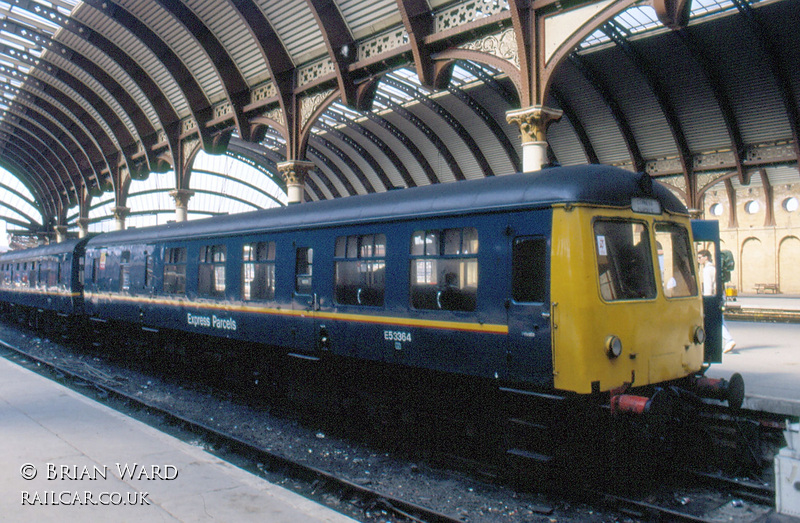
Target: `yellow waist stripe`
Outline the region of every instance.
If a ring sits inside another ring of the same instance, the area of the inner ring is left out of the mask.
[[[357,322],[375,324],[388,324],[396,326],[415,327],[454,330],[494,334],[508,334],[508,325],[451,321],[429,320],[391,316],[298,310],[279,308],[263,307],[252,305],[226,304],[222,305],[217,302],[200,302],[180,299],[156,298],[149,298],[111,294],[98,294],[86,293],[86,299],[96,298],[128,302],[215,310],[227,312],[239,312],[285,316],[312,317],[318,319]]]

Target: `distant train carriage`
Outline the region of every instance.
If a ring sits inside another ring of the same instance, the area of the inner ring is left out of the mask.
[[[349,358],[479,377],[504,383],[587,394],[680,379],[701,372],[704,362],[703,303],[698,291],[688,212],[675,196],[648,177],[603,165],[563,168],[312,203],[283,208],[103,234],[87,242],[84,272],[86,313],[95,320],[129,323],[151,331],[186,332],[259,343],[267,350],[313,361],[323,358]]]
[[[82,275],[80,269],[85,246],[87,239],[78,239],[55,244],[17,251],[11,251],[0,255],[0,301],[4,306],[30,310],[39,310],[62,316],[83,315]]]

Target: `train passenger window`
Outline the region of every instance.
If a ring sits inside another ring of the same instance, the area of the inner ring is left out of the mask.
[[[335,254],[335,303],[347,305],[383,306],[385,293],[385,272],[386,238],[384,234],[356,235],[338,237],[336,241]]]
[[[68,262],[65,256],[64,260],[59,262],[58,267],[58,284],[59,288],[65,288],[66,278],[70,273],[70,267]],[[83,272],[81,269],[80,274],[82,278]]]
[[[276,247],[275,242],[256,242],[243,245],[242,296],[243,300],[266,300],[274,298],[275,288],[275,257]]]
[[[185,294],[186,263],[187,259],[186,251],[186,247],[175,247],[165,249],[164,262],[164,292],[168,294]]]
[[[120,285],[120,291],[126,291],[130,290],[130,286],[131,282],[130,277],[130,251],[122,251],[120,259],[120,277],[119,281]]]
[[[198,293],[200,296],[213,297],[224,297],[226,285],[225,276],[226,245],[201,246],[199,258],[198,277]]]
[[[295,291],[299,294],[310,294],[313,288],[312,284],[313,252],[313,248],[303,247],[296,248],[296,259],[295,272],[296,282]]]
[[[655,278],[653,272],[652,252],[647,227],[640,222],[626,221],[597,220],[594,224],[598,270],[601,296],[605,300],[609,301],[639,299],[653,299],[656,295]]]
[[[153,254],[145,251],[144,255],[145,259],[145,277],[144,284],[145,288],[152,288],[153,284]]]
[[[548,242],[546,238],[526,237],[521,237],[514,239],[512,263],[512,295],[515,302],[520,303],[541,303],[548,300]]]
[[[44,279],[43,284],[45,288],[52,289],[56,288],[56,262],[49,258],[45,263],[45,270],[43,276]]]
[[[664,294],[668,297],[678,297],[697,296],[698,288],[694,267],[692,250],[688,232],[685,227],[675,223],[656,223],[655,229],[656,244],[661,281]]]
[[[93,258],[92,261],[92,267],[91,282],[93,283],[97,283],[99,276],[99,258]]]
[[[476,228],[458,228],[429,231],[417,231],[413,233],[411,241],[410,282],[411,306],[418,309],[465,311],[475,311],[476,304],[478,277],[478,236]]]

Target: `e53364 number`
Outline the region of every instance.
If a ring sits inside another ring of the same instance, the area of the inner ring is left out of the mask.
[[[412,337],[411,332],[404,331],[400,331],[384,330],[384,339],[389,341],[410,342],[412,341]]]

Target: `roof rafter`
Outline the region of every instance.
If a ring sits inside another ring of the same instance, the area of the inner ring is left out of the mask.
[[[357,95],[355,83],[347,67],[354,61],[356,46],[349,29],[333,0],[305,0],[311,10],[317,22],[318,27],[322,34],[327,48],[328,54],[334,65],[336,72],[337,81],[342,101],[350,107],[357,107]]]
[[[636,140],[630,123],[625,115],[612,91],[601,77],[581,55],[574,53],[569,56],[569,63],[575,66],[578,70],[603,99],[611,114],[620,130],[633,165],[636,171],[641,172],[645,170],[646,162],[640,150]]]
[[[5,140],[0,141],[2,145],[2,156],[7,157],[17,165],[19,170],[23,172],[35,171],[42,168],[35,161],[36,165],[32,164],[34,160],[27,149],[21,147],[10,139],[6,138]],[[47,191],[43,180],[38,177],[30,177],[29,180],[35,185],[37,189],[33,194],[41,194],[43,199],[42,202],[45,213],[45,220],[55,218],[57,206],[50,191]]]
[[[49,182],[49,186],[61,192],[67,193],[71,190],[64,185],[64,180],[69,180],[69,173],[59,154],[47,143],[40,138],[35,131],[27,128],[22,121],[16,124],[9,119],[5,119],[0,127],[2,130],[4,126],[13,127],[16,131],[15,136],[31,146],[35,150],[42,154],[49,165],[49,169],[42,172],[46,176]],[[64,176],[58,176],[54,178],[51,174],[61,174]]]
[[[72,181],[80,176],[80,171],[71,154],[60,141],[56,140],[48,130],[33,120],[29,119],[27,115],[16,110],[12,107],[8,112],[1,125],[7,125],[12,126],[25,136],[40,144],[40,146],[51,152],[57,160],[65,176],[59,180],[65,191],[77,198],[77,189]]]
[[[669,98],[666,90],[650,65],[635,48],[616,22],[612,20],[603,25],[601,30],[620,47],[649,86],[659,105],[661,112],[667,123],[676,146],[688,190],[687,196],[690,207],[696,207],[697,189],[692,156],[682,124],[678,117],[673,102]]]
[[[94,165],[103,162],[101,153],[94,142],[90,140],[80,125],[76,125],[63,114],[60,109],[32,92],[28,92],[23,96],[16,96],[13,107],[18,107],[19,111],[11,111],[16,116],[26,119],[47,130],[69,153],[70,158],[76,163],[78,176],[73,182],[77,192],[78,181],[83,181],[84,186],[89,188],[93,186],[90,177],[99,180],[100,176]],[[62,123],[65,119],[73,127],[67,127]]]
[[[250,102],[250,93],[248,85],[228,53],[216,36],[191,9],[178,0],[156,0],[166,11],[173,15],[174,19],[185,27],[195,39],[215,68],[232,108],[232,116],[236,130],[243,139],[248,139],[250,131],[244,116],[244,107]],[[212,113],[209,119],[202,121],[198,120],[198,125],[212,126],[221,124],[230,117],[226,115],[218,118]]]
[[[163,41],[161,37],[140,20],[122,7],[110,0],[84,0],[84,3],[91,6],[111,19],[124,28],[134,36],[155,55],[174,78],[188,104],[193,117],[197,125],[196,129],[205,150],[210,150],[212,146],[210,132],[207,125],[213,117],[213,109],[202,88],[177,54]]]
[[[271,79],[277,93],[278,102],[286,122],[293,122],[296,117],[293,101],[293,95],[295,66],[279,37],[260,8],[251,0],[227,0],[235,8],[253,37],[255,43],[258,47],[263,60],[270,74]],[[247,140],[253,140],[253,129],[249,129],[247,133]],[[291,123],[286,127],[291,129]]]
[[[140,171],[148,170],[156,163],[152,148],[157,140],[157,134],[151,123],[134,99],[113,77],[87,57],[62,43],[56,42],[43,31],[36,31],[36,39],[53,52],[62,54],[75,66],[94,78],[115,100],[123,109],[135,128],[143,147],[147,165],[139,167]],[[130,66],[130,58],[125,54],[119,52],[119,48],[107,39],[83,24],[69,17],[63,16],[59,11],[30,0],[22,0],[17,3],[16,7],[44,17],[91,44],[94,39],[93,45],[104,52],[110,52],[122,59],[121,67]],[[53,63],[47,61],[50,67],[58,67]],[[125,71],[131,74],[140,71]],[[159,88],[155,90],[156,94],[160,92]],[[121,57],[128,57],[127,61]],[[133,153],[134,159],[137,153]]]

